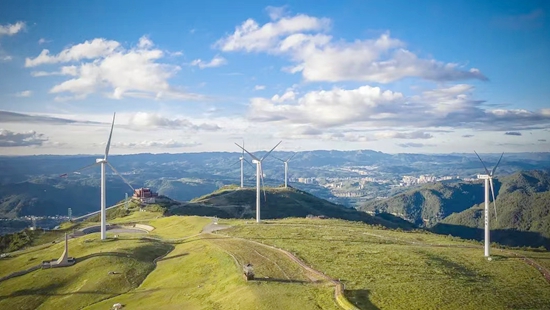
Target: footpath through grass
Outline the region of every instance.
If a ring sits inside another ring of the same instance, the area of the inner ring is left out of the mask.
[[[207,235],[193,238],[177,245],[170,254],[158,262],[157,268],[150,274],[140,287],[135,290],[91,306],[85,309],[106,309],[117,301],[123,304],[129,309],[259,309],[338,309],[332,297],[333,288],[324,284],[315,284],[293,263],[278,252],[258,246],[251,246],[248,242]],[[247,282],[242,278],[242,262],[252,262],[260,280]],[[237,259],[239,266],[231,256]]]
[[[308,264],[345,283],[347,297],[362,309],[550,309],[550,286],[537,271],[517,258],[497,253],[491,262],[484,260],[482,248],[468,248],[474,244],[432,234],[389,231],[362,224],[333,220],[304,220],[290,219],[257,224],[245,224],[242,220],[239,225],[222,233],[247,238],[286,249],[296,254]],[[536,253],[539,260],[550,259],[549,253]],[[453,247],[442,247],[426,246],[425,243],[449,245]],[[415,240],[419,244],[410,244]]]

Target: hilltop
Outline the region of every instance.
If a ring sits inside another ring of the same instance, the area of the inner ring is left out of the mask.
[[[415,225],[393,216],[386,214],[379,216],[372,216],[354,209],[342,206],[317,197],[304,191],[289,187],[266,187],[261,197],[261,219],[272,219],[294,217],[318,216],[323,215],[330,218],[336,218],[381,225],[392,228],[413,229]],[[177,202],[164,198],[160,200],[158,205],[163,208],[165,215],[191,215],[214,216],[223,218],[251,219],[256,217],[256,188],[240,188],[236,186],[226,186],[218,190],[187,202]]]
[[[477,181],[472,183],[430,184],[383,200],[369,202],[360,208],[365,211],[388,212],[404,218],[414,223],[431,228],[435,232],[476,239],[482,238],[482,233],[479,229],[483,228],[484,188],[483,182]],[[491,228],[494,236],[492,241],[515,246],[525,245],[550,247],[548,240],[550,236],[550,174],[546,170],[520,171],[508,176],[494,179],[498,220],[497,222],[491,202]]]

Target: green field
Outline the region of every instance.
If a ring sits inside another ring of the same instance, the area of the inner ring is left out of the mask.
[[[283,253],[268,246],[274,246],[290,251],[310,266],[345,284],[345,297],[362,309],[550,309],[550,287],[539,272],[516,257],[495,249],[493,262],[486,261],[479,243],[418,231],[397,231],[344,220],[310,220],[299,218],[265,221],[260,224],[244,220],[219,220],[219,225],[233,226],[212,234],[199,234],[203,228],[211,223],[210,218],[180,216],[160,217],[154,212],[136,212],[109,222],[122,224],[140,222],[155,226],[149,235],[120,234],[117,240],[109,233],[110,240],[101,242],[97,233],[70,240],[70,255],[77,258],[77,264],[71,267],[36,271],[0,283],[0,308],[29,309],[107,309],[115,303],[122,303],[129,309],[339,309],[334,298],[334,285],[322,277],[303,268]],[[59,257],[63,245],[58,243],[24,249],[7,259],[0,260],[0,277],[35,265],[44,260]],[[550,265],[550,252],[515,251],[546,266]],[[242,264],[254,264],[256,280],[247,282],[242,278]]]
[[[268,221],[261,225],[243,224],[222,232],[229,235],[248,238],[283,248],[295,253],[310,265],[325,272],[333,278],[340,279],[346,284],[346,294],[351,301],[363,309],[550,309],[550,286],[538,271],[516,258],[494,251],[495,259],[490,263],[483,258],[483,250],[475,243],[456,241],[451,238],[420,232],[400,232],[372,228],[367,225],[333,220],[295,220]],[[548,263],[550,256],[548,252],[529,252],[538,261]],[[447,245],[447,247],[426,245]]]

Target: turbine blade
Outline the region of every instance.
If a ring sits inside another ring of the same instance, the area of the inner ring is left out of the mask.
[[[488,175],[490,176],[491,175],[485,164],[481,158],[475,150],[474,152],[477,156],[483,165],[484,168],[487,174]]]
[[[492,197],[493,199],[493,203],[495,214],[495,218],[498,223],[497,211],[496,206],[496,201],[494,191],[493,181],[492,177],[490,178],[489,179],[490,185]]]
[[[288,162],[294,157],[296,157],[294,156],[298,154],[297,153],[293,153],[293,155],[285,161]]]
[[[94,163],[89,165],[88,165],[71,172],[70,173],[77,173],[78,175],[78,172],[89,168],[94,166],[98,164],[99,163]],[[67,177],[69,173],[64,173],[65,174],[61,174],[60,177]]]
[[[491,176],[493,176],[494,172],[495,174],[496,169],[500,163],[502,159],[504,153],[502,153],[497,163],[494,167],[491,173]]]
[[[254,165],[247,160],[246,159],[242,159],[249,164],[252,168],[255,168]]]
[[[261,184],[261,185],[264,195],[264,201],[267,201],[265,189],[263,174],[263,170],[262,167],[261,162],[259,163],[260,167]]]
[[[112,135],[114,127],[116,112],[113,115],[113,119],[111,128],[108,140],[105,151],[105,155],[104,159],[107,159],[110,147]]]
[[[236,145],[240,148],[245,152],[248,154],[254,159],[259,161],[259,159],[255,156],[249,152],[243,147],[236,143],[234,144]]]
[[[267,157],[268,157],[273,150],[281,143],[283,142],[281,140],[278,144],[277,142],[277,146],[276,144],[266,155],[264,155],[260,161],[262,161]]]
[[[271,156],[274,158],[284,163],[285,161],[275,156]]]
[[[240,163],[240,158],[238,161],[230,165],[229,167],[232,167],[239,163]]]
[[[135,190],[131,184],[114,168],[108,161],[107,164],[115,173],[116,174],[131,188],[134,193]]]

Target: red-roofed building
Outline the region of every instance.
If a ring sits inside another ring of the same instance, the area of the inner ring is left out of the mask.
[[[154,193],[150,188],[140,188],[134,190],[133,198],[140,199],[142,202],[147,203],[155,203],[155,198],[158,197],[158,193]]]

